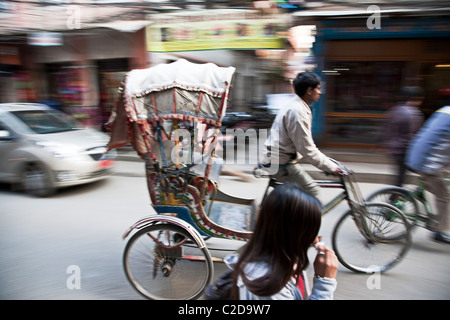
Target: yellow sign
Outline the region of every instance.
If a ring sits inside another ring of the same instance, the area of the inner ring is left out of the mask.
[[[280,16],[274,16],[266,17],[255,11],[241,10],[237,11],[231,10],[220,12],[208,10],[208,13],[183,15],[169,15],[152,19],[154,24],[147,26],[146,32],[147,42],[147,51],[156,52],[194,51],[201,50],[226,49],[284,49],[285,39],[279,35],[286,29],[283,21]]]

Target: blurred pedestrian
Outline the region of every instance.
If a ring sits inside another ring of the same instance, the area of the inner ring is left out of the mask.
[[[315,275],[311,293],[309,291],[304,271],[309,265],[307,251],[318,240],[317,236],[321,223],[321,204],[314,196],[304,193],[296,183],[286,183],[275,188],[263,202],[252,237],[244,247],[240,255],[233,255],[225,257],[225,262],[234,269],[234,297],[243,300],[274,300],[333,299],[333,295],[337,285],[336,278],[338,263],[334,252],[323,244],[315,245],[318,252],[314,262]]]
[[[411,140],[423,124],[425,118],[419,108],[424,99],[424,95],[423,90],[419,87],[403,87],[400,91],[400,103],[392,107],[389,111],[387,115],[386,125],[382,134],[382,142],[386,152],[393,158],[397,166],[397,172],[395,185],[399,186],[403,185],[406,172],[405,159],[406,151]]]
[[[343,174],[343,169],[320,151],[315,144],[311,131],[312,123],[312,112],[310,106],[313,102],[317,102],[321,94],[321,90],[320,78],[316,74],[309,72],[304,72],[298,74],[293,83],[295,94],[280,110],[273,122],[269,136],[265,143],[265,165],[273,166],[275,161],[278,166],[278,171],[272,174],[273,178],[281,182],[296,182],[306,191],[317,197],[319,196],[320,188],[314,180],[297,161],[300,160],[313,165],[323,171],[336,175]]]
[[[450,242],[450,237],[447,233],[450,227],[449,212],[449,205],[450,194],[447,181],[450,158],[450,106],[446,106],[433,113],[416,135],[407,151],[406,164],[409,169],[420,174],[426,184],[427,188],[435,197],[436,210],[435,221],[431,224],[430,228],[434,233],[434,240],[449,244]]]

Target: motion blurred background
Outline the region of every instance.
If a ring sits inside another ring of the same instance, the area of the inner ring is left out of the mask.
[[[313,106],[313,132],[316,143],[326,154],[346,163],[351,161],[365,196],[378,189],[391,178],[388,159],[377,156],[386,113],[398,100],[397,93],[402,86],[421,86],[426,94],[421,109],[426,117],[450,101],[450,2],[414,0],[351,0],[333,1],[285,0],[279,1],[203,0],[0,0],[0,103],[14,103],[0,106],[0,169],[13,163],[29,163],[30,156],[17,155],[16,151],[33,146],[37,156],[44,154],[46,163],[34,161],[25,174],[39,185],[48,177],[45,168],[56,168],[61,185],[75,184],[75,179],[86,177],[103,180],[81,186],[73,186],[58,194],[45,187],[45,193],[53,192],[51,198],[32,197],[16,192],[0,181],[0,253],[0,299],[140,299],[125,277],[121,259],[125,243],[120,236],[133,222],[155,211],[150,206],[143,162],[130,147],[105,157],[103,153],[108,137],[101,133],[118,96],[118,89],[128,71],[183,59],[198,63],[212,62],[220,66],[235,66],[236,73],[223,128],[268,128],[284,100],[292,93],[291,80],[301,71],[314,71],[323,79],[322,96]],[[368,289],[366,276],[358,276],[346,271],[341,271],[336,299],[449,299],[449,247],[430,241],[428,231],[420,228],[414,235],[414,246],[405,259],[392,273],[383,274],[381,291]],[[43,113],[56,114],[63,119],[69,115],[77,119],[89,134],[81,144],[71,135],[83,133],[78,129],[59,133],[66,138],[50,142],[57,134],[48,131],[55,121],[39,123],[44,134],[29,132],[30,141],[10,132],[22,127],[5,115],[31,108],[33,124]],[[240,197],[261,199],[268,181],[243,175],[222,177],[221,187],[226,192]],[[82,272],[82,290],[73,290],[67,286],[71,266],[78,266]],[[338,218],[348,209],[344,206],[323,220],[323,235],[329,235]],[[229,172],[252,173],[253,164],[227,168]],[[52,108],[22,105],[16,103],[44,103]],[[258,154],[254,145],[248,155]],[[251,177],[250,181],[239,181],[240,177]]]

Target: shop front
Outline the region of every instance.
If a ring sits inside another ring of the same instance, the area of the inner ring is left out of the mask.
[[[133,32],[123,32],[106,28],[99,29],[85,30],[64,33],[61,45],[52,47],[46,46],[33,48],[30,53],[39,77],[39,95],[38,100],[72,115],[87,126],[100,129],[108,119],[115,101],[118,95],[118,89],[124,78],[125,73],[134,68],[147,67],[147,59],[145,47],[144,29]]]
[[[27,72],[23,64],[23,60],[21,56],[24,46],[12,44],[0,43],[0,103],[9,102],[25,102],[34,101],[36,98],[36,91],[32,79],[31,73]]]
[[[110,116],[117,98],[119,97],[119,91],[118,89],[123,81],[126,73],[130,70],[129,63],[129,59],[122,58],[120,59],[105,59],[96,61],[98,73],[99,99],[98,118],[99,124],[105,124],[108,120]]]
[[[398,92],[402,86],[421,86],[425,91],[425,100],[421,108],[426,117],[445,103],[448,97],[450,73],[450,19],[422,20],[394,20],[382,21],[381,29],[368,30],[365,20],[345,20],[321,21],[318,25],[318,32],[314,49],[318,64],[318,69],[324,81],[324,94],[317,107],[319,141],[322,146],[336,148],[355,148],[372,149],[381,145],[379,140],[387,110],[398,102]]]

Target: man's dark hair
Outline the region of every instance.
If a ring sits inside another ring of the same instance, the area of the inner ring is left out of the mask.
[[[293,81],[293,87],[296,94],[300,97],[302,97],[306,92],[308,88],[316,88],[320,83],[320,77],[317,75],[311,72],[303,72],[298,74],[296,78]]]

